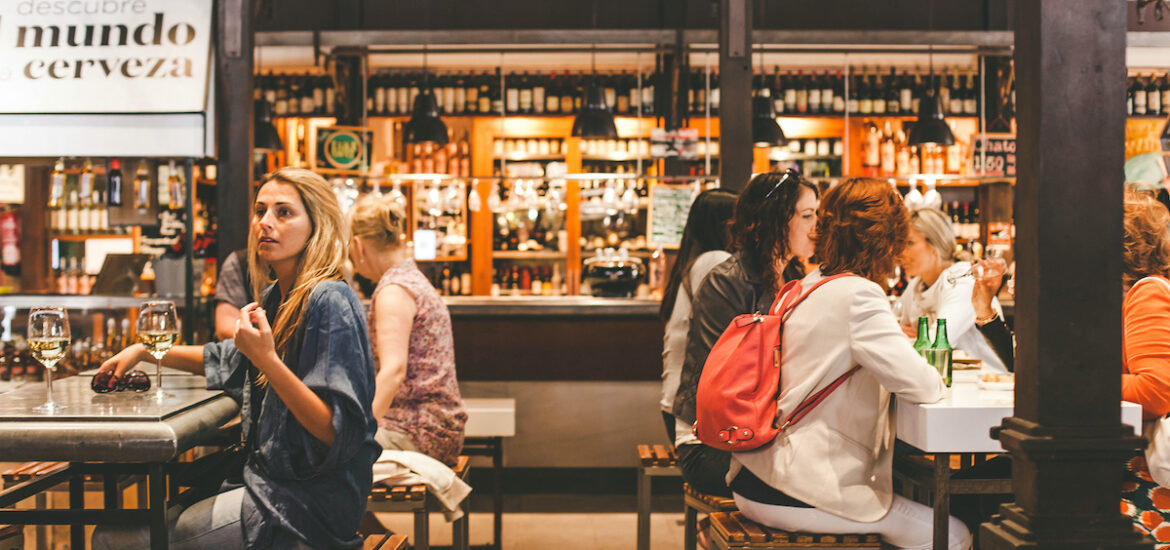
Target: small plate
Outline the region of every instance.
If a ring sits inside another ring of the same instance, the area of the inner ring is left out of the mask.
[[[1014,377],[1012,381],[1003,381],[989,382],[985,381],[980,377],[977,381],[977,385],[980,389],[992,391],[1014,391]]]

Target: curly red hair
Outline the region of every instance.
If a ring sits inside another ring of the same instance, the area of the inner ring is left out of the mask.
[[[896,259],[905,247],[909,230],[909,213],[897,191],[886,181],[868,178],[851,178],[830,189],[821,197],[816,228],[815,256],[819,260],[822,273],[827,276],[847,272],[869,279],[886,288],[886,278],[893,274]]]
[[[1147,276],[1154,275],[1166,276],[1170,271],[1170,215],[1167,208],[1145,193],[1127,191],[1124,200],[1124,247],[1123,258],[1124,262],[1123,283],[1128,286]]]

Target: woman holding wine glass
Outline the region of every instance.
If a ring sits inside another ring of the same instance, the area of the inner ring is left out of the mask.
[[[976,316],[971,301],[975,281],[971,274],[972,266],[965,262],[956,262],[954,232],[949,218],[943,212],[933,209],[920,209],[911,213],[909,234],[906,246],[898,260],[910,282],[901,298],[903,331],[910,337],[916,337],[916,328],[911,324],[920,316],[929,317],[932,326],[939,317],[947,320],[948,339],[954,346],[974,358],[981,359],[988,368],[1001,372],[1008,371],[987,341],[975,328]],[[998,313],[1000,309],[997,301],[992,305]]]
[[[371,409],[374,391],[373,366],[362,304],[344,282],[341,266],[347,254],[342,217],[336,197],[323,178],[307,170],[286,167],[264,177],[255,197],[248,246],[249,275],[261,302],[242,307],[234,339],[200,346],[173,346],[162,362],[167,366],[206,375],[209,389],[221,389],[241,404],[242,448],[234,473],[226,476],[215,495],[185,507],[175,506],[167,516],[171,549],[214,548],[218,550],[253,548],[358,548],[362,542],[356,533],[372,483],[372,465],[381,451],[374,438],[376,428]],[[93,549],[149,548],[148,527],[100,527],[93,536]],[[149,356],[144,345],[134,344],[105,362],[100,369],[120,375]]]

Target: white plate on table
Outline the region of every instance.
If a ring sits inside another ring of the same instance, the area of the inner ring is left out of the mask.
[[[1010,381],[985,381],[982,376],[977,379],[977,385],[981,390],[996,391],[1014,391],[1014,377],[1013,375]],[[1001,379],[1004,375],[1000,375]]]

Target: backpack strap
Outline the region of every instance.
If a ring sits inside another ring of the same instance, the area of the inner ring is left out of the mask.
[[[809,412],[818,405],[829,395],[860,369],[860,365],[856,365],[849,370],[841,375],[826,387],[807,398],[799,405],[795,409],[778,429],[782,431],[791,425],[799,421]]]
[[[841,375],[826,387],[806,398],[788,416],[778,430],[782,431],[800,420],[860,369],[860,365],[856,365]],[[784,300],[777,299],[781,308],[773,313],[781,316],[781,331],[783,331],[783,323],[792,310],[809,295],[822,285],[833,280],[851,276],[851,273],[842,273],[823,278],[811,287],[807,293],[800,293],[799,280],[788,283],[782,290]],[[797,292],[788,292],[794,288]],[[793,288],[792,283],[797,283]]]

